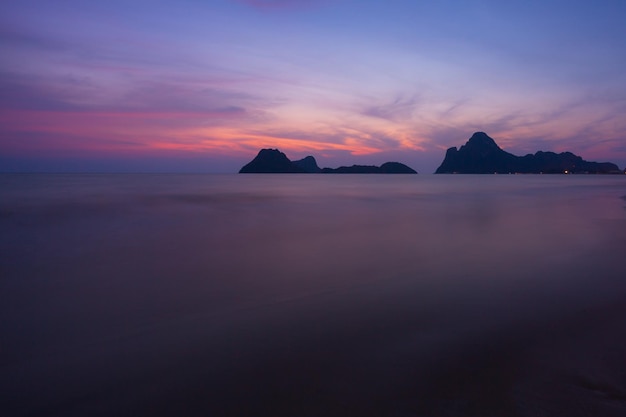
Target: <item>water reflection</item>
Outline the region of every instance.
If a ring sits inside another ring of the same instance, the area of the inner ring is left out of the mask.
[[[82,415],[89,414],[337,416],[426,415],[579,415],[582,408],[604,416],[623,415],[624,365],[626,314],[623,305],[626,243],[623,178],[591,176],[342,176],[64,175],[58,176],[1,176],[0,235],[3,352],[0,373],[4,409],[11,415]]]

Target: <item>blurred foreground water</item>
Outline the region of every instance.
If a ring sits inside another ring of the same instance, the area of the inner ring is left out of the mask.
[[[625,416],[626,409],[626,176],[470,175],[59,175],[4,175],[0,177],[0,414],[6,416],[408,416]]]

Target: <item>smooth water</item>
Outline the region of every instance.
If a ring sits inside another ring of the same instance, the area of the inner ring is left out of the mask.
[[[626,407],[626,176],[470,175],[0,175],[0,413],[4,416],[294,416],[624,416]]]

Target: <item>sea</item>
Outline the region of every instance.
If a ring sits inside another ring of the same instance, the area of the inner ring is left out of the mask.
[[[275,417],[626,416],[626,175],[464,175],[148,174],[0,174],[0,415],[5,416],[271,416]]]

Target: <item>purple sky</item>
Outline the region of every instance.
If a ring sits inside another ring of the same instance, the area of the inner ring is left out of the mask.
[[[626,164],[626,1],[593,2],[552,0],[515,2],[489,0],[428,2],[395,0],[234,0],[124,1],[24,0],[0,4],[0,171],[154,171],[235,172],[263,147],[279,148],[294,160],[312,153],[321,166],[377,164],[396,159],[424,173],[434,172],[449,146],[461,146],[475,130],[485,131],[507,151],[520,155],[537,151],[571,151],[586,159]]]

